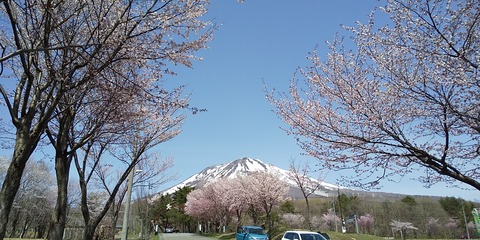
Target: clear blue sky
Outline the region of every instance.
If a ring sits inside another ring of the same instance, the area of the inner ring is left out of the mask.
[[[290,159],[307,160],[314,164],[316,160],[300,155],[301,150],[293,139],[280,129],[284,124],[273,112],[265,97],[263,82],[279,89],[286,89],[296,69],[308,65],[307,55],[317,47],[321,55],[326,53],[325,41],[331,41],[337,32],[341,35],[347,34],[341,29],[340,24],[354,25],[356,21],[366,22],[368,14],[377,6],[383,5],[385,1],[367,0],[333,0],[329,1],[311,0],[294,1],[288,0],[248,0],[242,3],[232,0],[213,0],[208,16],[221,25],[209,45],[210,49],[199,52],[204,61],[194,63],[193,69],[177,68],[178,76],[170,79],[175,84],[186,84],[192,95],[191,105],[209,110],[186,119],[181,135],[157,148],[163,157],[173,157],[176,162],[174,169],[178,174],[178,180],[160,188],[170,187],[207,167],[228,162],[245,156],[258,159],[288,170]],[[470,200],[480,200],[480,196],[476,190],[467,191],[449,188],[439,185],[426,190],[420,183],[404,179],[399,183],[384,182],[384,187],[381,191],[401,193],[460,197]],[[340,173],[330,172],[325,181],[335,183]]]
[[[280,127],[285,127],[284,123],[272,112],[272,108],[265,99],[264,81],[271,87],[286,90],[296,68],[308,66],[307,55],[316,48],[323,57],[328,53],[324,42],[332,40],[337,32],[341,35],[347,34],[341,29],[340,24],[354,25],[356,21],[366,22],[369,13],[377,6],[383,5],[385,1],[369,0],[247,0],[243,3],[239,3],[235,0],[213,0],[207,17],[220,25],[208,50],[202,50],[197,55],[204,57],[203,61],[194,63],[193,69],[178,67],[174,69],[179,75],[168,79],[172,86],[185,85],[192,98],[191,106],[209,110],[187,118],[181,134],[172,140],[160,145],[155,149],[164,157],[171,157],[176,161],[172,171],[178,173],[178,179],[164,186],[158,186],[158,191],[171,187],[207,167],[224,163],[244,157],[256,158],[287,170],[291,160],[308,160],[312,165],[318,163],[315,159],[300,155],[302,150],[298,147],[292,136],[288,136]],[[380,191],[397,193],[461,197],[465,199],[480,201],[480,193],[475,190],[467,191],[438,185],[430,189],[424,189],[420,183],[411,181],[407,178],[398,183],[383,182],[385,187]],[[329,172],[325,180],[334,184],[342,172]],[[0,148],[0,155],[9,156],[11,151]]]

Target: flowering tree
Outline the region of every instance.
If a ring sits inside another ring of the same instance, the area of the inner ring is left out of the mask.
[[[457,220],[453,218],[449,218],[447,223],[444,224],[445,229],[448,230],[449,234],[449,238],[450,237],[454,238],[456,232],[458,228],[458,224]]]
[[[242,222],[242,218],[243,214],[248,208],[248,203],[249,197],[248,187],[244,186],[244,182],[243,182],[241,177],[237,177],[235,178],[222,180],[222,182],[226,188],[226,193],[222,197],[222,204],[227,207],[229,212],[234,213],[236,217],[237,226],[240,226]]]
[[[47,132],[48,138],[56,150],[58,197],[56,210],[49,233],[51,239],[61,239],[65,222],[66,196],[70,164],[75,150],[81,147],[85,142],[98,135],[96,131],[106,121],[88,122],[84,125],[78,125],[77,114],[85,103],[89,103],[89,113],[83,112],[92,120],[97,117],[104,120],[115,118],[117,122],[132,123],[121,117],[131,117],[132,108],[121,108],[129,104],[127,96],[135,98],[141,94],[160,109],[184,108],[188,105],[164,100],[162,87],[157,81],[166,73],[171,73],[168,63],[190,66],[195,59],[194,52],[204,47],[211,36],[210,22],[199,20],[206,12],[208,0],[152,1],[115,0],[86,1],[1,1],[0,18],[4,25],[0,32],[0,76],[13,81],[0,85],[0,94],[9,114],[15,137],[13,157],[0,193],[0,239],[4,238],[8,216],[27,161],[36,148],[43,134]],[[119,89],[119,95],[110,95]],[[129,106],[140,108],[136,103]],[[83,135],[68,136],[72,133]]]
[[[374,221],[374,217],[370,214],[360,216],[357,220],[357,222],[360,228],[363,233],[370,233],[371,228],[373,227]]]
[[[392,231],[399,231],[401,235],[401,238],[404,240],[406,237],[407,230],[416,230],[419,228],[414,227],[412,223],[408,222],[402,222],[394,220],[390,223],[390,224],[392,228]]]
[[[312,216],[311,221],[312,227],[317,229],[321,229],[319,228],[323,227],[323,225],[322,218],[317,216]]]
[[[420,168],[426,173],[418,175],[418,180],[428,186],[442,181],[453,184],[461,182],[480,190],[479,149],[480,122],[478,116],[480,109],[479,69],[480,59],[480,7],[477,0],[442,0],[436,1],[388,0],[388,6],[379,9],[390,17],[391,24],[384,26],[376,26],[374,13],[367,24],[358,23],[357,27],[345,27],[351,34],[355,50],[347,50],[344,38],[338,38],[328,44],[330,52],[323,61],[316,51],[309,58],[312,63],[310,67],[298,70],[296,77],[291,82],[289,93],[271,91],[267,96],[279,115],[290,127],[287,132],[294,135],[306,153],[318,159],[331,169],[338,170],[348,168],[353,169],[354,176],[349,175],[345,183],[366,188],[377,187],[380,180],[402,176]]]
[[[263,211],[266,215],[267,221],[269,228],[271,225],[271,213],[274,207],[279,205],[288,189],[286,184],[275,175],[270,173],[261,172],[257,172],[252,174],[244,176],[238,176],[232,179],[221,179],[213,183],[208,184],[197,189],[188,195],[185,210],[186,214],[193,216],[200,220],[210,221],[213,220],[221,223],[226,224],[230,217],[234,215],[237,217],[237,223],[240,224],[243,212],[249,208],[255,211]],[[254,224],[256,224],[256,219],[254,219]]]
[[[259,201],[257,193],[259,190],[255,187],[255,183],[252,178],[252,175],[240,175],[235,177],[238,178],[238,182],[240,186],[241,192],[241,198],[237,198],[237,200],[240,199],[245,202],[246,206],[246,211],[247,209],[248,213],[252,219],[254,225],[257,225],[258,223],[259,214],[262,212],[262,208],[260,204],[259,205]]]
[[[293,228],[302,228],[303,224],[305,220],[304,216],[303,216],[300,214],[287,213],[282,216],[283,221],[288,227]]]
[[[324,227],[330,230],[335,230],[337,224],[340,224],[340,219],[335,213],[333,209],[329,209],[327,213],[325,214],[323,214],[322,219]]]
[[[260,206],[266,215],[268,231],[270,232],[272,228],[273,223],[271,218],[271,214],[273,207],[277,206],[285,199],[285,195],[288,190],[287,184],[283,181],[276,175],[272,173],[262,172],[256,172],[248,176],[251,180],[251,185],[249,190],[251,195],[256,197],[255,198],[256,205]]]
[[[200,188],[196,189],[190,193],[187,197],[187,201],[185,205],[185,213],[198,219],[204,222],[211,222],[219,224],[226,224],[227,218],[231,217],[230,216],[229,206],[223,205],[228,202],[222,200],[228,190],[222,182],[224,180],[219,180],[219,181],[205,185]]]
[[[309,176],[310,172],[310,167],[305,162],[303,165],[297,164],[293,160],[290,165],[289,174],[290,178],[293,180],[300,189],[305,200],[306,205],[307,209],[307,222],[310,230],[312,229],[310,208],[310,204],[308,199],[310,195],[311,195],[316,191],[320,189],[322,181],[313,179]]]
[[[54,187],[54,176],[45,162],[41,161],[31,161],[26,164],[25,174],[23,175],[19,190],[14,202],[14,207],[10,215],[11,219],[9,233],[10,231],[10,237],[24,238],[28,232],[34,231],[36,237],[43,237],[46,232],[48,224],[45,220],[49,215],[55,202],[54,195],[56,191]],[[4,176],[10,163],[6,158],[0,157],[0,176]]]
[[[436,235],[441,227],[441,225],[438,218],[429,218],[426,224],[426,230],[429,237],[434,236]]]

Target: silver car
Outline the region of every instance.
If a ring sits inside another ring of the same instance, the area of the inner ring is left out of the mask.
[[[282,238],[282,240],[325,240],[327,239],[320,234],[316,232],[304,231],[288,231],[286,232],[285,232]]]

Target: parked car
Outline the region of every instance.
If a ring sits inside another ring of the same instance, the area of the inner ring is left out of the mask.
[[[242,226],[237,228],[236,240],[268,240],[268,236],[265,232],[263,228],[258,226]]]
[[[318,233],[322,235],[326,240],[330,240],[330,237],[327,233],[323,232],[323,233],[319,231]]]
[[[164,231],[166,233],[174,233],[175,231],[176,230],[172,227],[166,227]]]
[[[288,231],[286,232],[285,232],[282,238],[282,240],[326,240],[326,238],[321,234],[317,232],[303,231]]]

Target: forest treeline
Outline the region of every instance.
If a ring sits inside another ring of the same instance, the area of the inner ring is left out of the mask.
[[[478,237],[473,220],[472,209],[479,206],[479,204],[459,198],[451,197],[440,197],[408,196],[387,198],[370,196],[361,196],[340,194],[340,197],[326,198],[310,198],[310,204],[313,218],[314,226],[321,230],[336,231],[341,231],[341,222],[333,222],[333,224],[327,224],[328,214],[334,212],[337,217],[341,218],[340,212],[343,216],[347,232],[356,232],[358,226],[358,232],[368,234],[387,237],[400,235],[392,225],[393,221],[409,223],[415,228],[406,231],[410,238],[456,238],[467,237],[467,227],[469,230],[469,234],[473,239]],[[299,200],[293,200],[294,212],[301,214],[306,212],[305,201]],[[357,227],[355,224],[355,218],[357,221]]]

